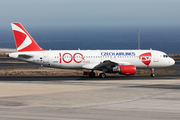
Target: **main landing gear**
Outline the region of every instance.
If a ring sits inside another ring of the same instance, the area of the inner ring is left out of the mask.
[[[95,73],[93,71],[89,73],[89,77],[95,77]]]
[[[155,77],[154,68],[152,68],[150,69],[151,73],[151,77]]]
[[[93,71],[89,73],[89,77],[95,77],[95,71],[94,73]],[[106,74],[104,73],[100,73],[99,76],[101,78],[105,78],[106,76]]]
[[[104,78],[106,77],[106,74],[105,73],[101,73],[100,72],[99,77]]]

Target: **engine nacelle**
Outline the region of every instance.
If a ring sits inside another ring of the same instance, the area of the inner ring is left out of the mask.
[[[123,65],[121,66],[117,66],[113,68],[113,72],[118,72],[119,74],[128,75],[134,75],[136,71],[136,67],[133,65]]]

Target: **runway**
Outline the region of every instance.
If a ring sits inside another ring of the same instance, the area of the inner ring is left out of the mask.
[[[7,120],[77,120],[81,119],[86,120],[107,120],[111,119],[136,120],[156,120],[154,119],[163,120],[175,120],[179,119],[180,115],[180,79],[141,79],[133,80],[135,79],[107,80],[63,80],[56,78],[32,78],[21,80],[18,80],[17,78],[7,81],[1,77],[0,86],[0,119]]]
[[[126,120],[176,120],[180,118],[180,84],[179,73],[172,75],[165,75],[157,76],[153,78],[148,76],[108,76],[104,79],[96,77],[97,78],[90,78],[87,76],[75,76],[77,77],[69,76],[57,76],[49,77],[51,76],[39,77],[27,76],[11,77],[13,76],[5,77],[0,76],[0,119],[5,120],[111,120],[109,119],[117,120],[121,119]],[[169,69],[179,69],[179,64],[178,63]],[[14,63],[17,65],[27,63]]]

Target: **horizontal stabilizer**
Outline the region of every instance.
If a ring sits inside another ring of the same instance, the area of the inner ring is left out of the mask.
[[[20,54],[19,56],[18,54],[18,58],[22,58],[29,59],[33,57],[34,56],[24,54]]]

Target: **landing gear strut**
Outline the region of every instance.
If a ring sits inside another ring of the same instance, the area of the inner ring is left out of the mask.
[[[151,73],[151,77],[155,77],[154,68],[152,68],[150,69]]]

